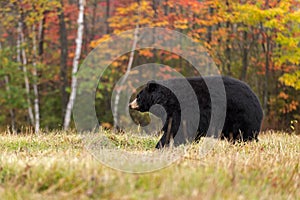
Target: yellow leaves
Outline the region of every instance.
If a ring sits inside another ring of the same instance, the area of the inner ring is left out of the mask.
[[[152,22],[151,25],[157,27],[163,27],[169,25],[169,22],[166,20],[161,20],[163,21]]]
[[[148,24],[152,22],[152,19],[148,18],[146,18],[140,17],[138,21],[139,24],[142,25]]]
[[[120,7],[116,8],[116,14],[112,17],[109,19],[110,25],[110,27],[114,28],[114,30],[123,29],[134,28],[135,23],[139,23],[139,25],[145,25],[150,24],[153,20],[154,12],[150,4],[150,2],[145,1],[141,1],[139,4],[135,2],[123,7]]]
[[[97,40],[93,40],[90,44],[90,47],[95,48],[101,43],[109,39],[110,37],[110,35],[106,34],[102,36],[103,37]]]
[[[258,23],[256,22],[260,21],[260,10],[256,7],[252,5],[247,5],[235,4],[231,7],[233,8],[232,15],[233,13],[232,18],[231,16],[232,21],[240,22],[244,22],[244,23],[248,22],[248,23],[252,22],[253,23]]]
[[[205,27],[203,28],[199,28],[195,30],[196,33],[201,34],[205,34],[207,32],[207,28]]]
[[[132,3],[125,7],[118,7],[116,10],[119,15],[129,15],[127,14],[133,12],[137,13],[143,11],[150,10],[151,7],[150,6],[149,2],[145,1],[141,1],[139,5],[137,2]]]
[[[300,90],[300,70],[297,71],[293,73],[287,73],[280,77],[279,80],[280,81],[286,85],[294,88],[297,90]]]
[[[9,59],[6,57],[2,57],[1,61],[0,59],[1,63],[0,61],[0,67],[7,66],[9,62]]]
[[[280,77],[279,80],[279,81],[288,86],[290,86],[296,89],[296,90],[300,90],[300,70],[297,71],[293,73],[287,73]],[[281,113],[289,113],[298,109],[299,103],[299,102],[295,100],[291,100],[290,102],[284,104],[280,110]],[[278,96],[280,98],[284,100],[286,101],[284,102],[290,101],[288,100],[294,97],[289,95],[283,92],[280,92]]]
[[[199,18],[195,18],[194,20],[193,18],[194,23],[196,24],[205,26],[207,22],[207,20]]]
[[[288,36],[286,36],[281,33],[277,33],[277,37],[276,39],[278,42],[286,47],[298,48],[298,43],[299,43],[298,39]]]
[[[132,3],[125,7],[118,7],[116,10],[118,14],[122,15],[126,15],[130,12],[135,11],[140,8],[139,7],[139,6],[137,2],[133,3]]]
[[[283,18],[290,14],[290,9],[289,11],[290,3],[288,2],[283,1],[283,2],[276,5],[276,7],[271,8],[267,9],[263,9],[259,4],[253,4],[249,3],[243,4],[236,3],[232,5],[233,11],[226,16],[232,21],[246,23],[250,25],[258,25],[259,23],[263,23],[264,27],[271,28],[275,28],[281,30],[285,28],[282,24]],[[232,12],[232,16],[230,16],[231,14]]]
[[[285,29],[284,24],[280,23],[281,19],[273,18],[274,19],[267,20],[264,24],[264,26],[267,28],[272,28],[270,29],[275,28],[280,31],[281,31]]]
[[[188,20],[186,19],[180,19],[174,22],[174,26],[176,29],[180,29],[183,30],[188,28]]]
[[[291,12],[288,16],[287,14],[287,18],[290,22],[291,21],[295,23],[298,23],[299,25],[300,21],[300,9],[296,11],[292,13]]]

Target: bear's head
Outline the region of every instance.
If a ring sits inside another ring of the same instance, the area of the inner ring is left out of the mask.
[[[163,106],[167,105],[168,99],[168,95],[170,92],[167,88],[159,84],[158,82],[154,81],[149,81],[144,89],[143,89],[139,92],[134,100],[129,104],[129,108],[132,109],[142,112],[148,112],[153,105],[158,104],[162,106]]]

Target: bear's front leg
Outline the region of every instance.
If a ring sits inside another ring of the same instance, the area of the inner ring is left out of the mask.
[[[165,132],[158,143],[157,143],[155,148],[158,149],[160,149],[166,146],[166,136]]]
[[[158,143],[157,142],[156,148],[159,149],[169,146],[172,140],[174,140],[174,138],[177,133],[180,122],[178,122],[179,117],[178,115],[174,115],[171,117],[167,117],[167,119],[162,129],[163,135]]]

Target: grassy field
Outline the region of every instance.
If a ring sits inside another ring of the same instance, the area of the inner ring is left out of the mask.
[[[103,165],[99,162],[85,150],[81,137],[71,132],[55,132],[37,135],[30,134],[24,135],[18,135],[0,134],[0,199],[84,199],[225,199],[300,199],[300,136],[269,131],[259,136],[260,142],[254,143],[233,145],[225,141],[218,141],[211,152],[202,158],[196,153],[197,145],[193,145],[182,158],[170,166],[155,172],[142,174],[131,174],[111,169]],[[127,148],[133,151],[152,151],[157,138],[146,138],[141,141],[128,134],[110,137],[122,148]]]

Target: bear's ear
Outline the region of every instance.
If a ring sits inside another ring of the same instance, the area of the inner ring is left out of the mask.
[[[158,86],[156,82],[154,81],[150,81],[147,83],[146,90],[149,92],[153,92],[157,87]]]

